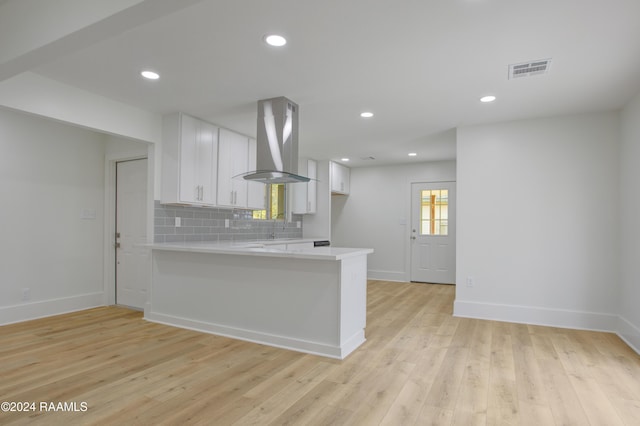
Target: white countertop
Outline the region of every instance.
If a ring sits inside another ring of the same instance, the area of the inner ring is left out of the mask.
[[[153,243],[145,245],[156,250],[202,253],[276,257],[323,260],[337,260],[374,253],[372,248],[349,248],[328,246],[307,248],[283,248],[282,245],[310,242],[324,239],[306,239],[280,239],[260,241],[225,242],[205,242]]]

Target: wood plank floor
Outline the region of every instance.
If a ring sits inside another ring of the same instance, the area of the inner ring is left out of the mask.
[[[451,286],[370,281],[368,288],[367,342],[343,362],[146,322],[140,313],[117,307],[106,307],[0,327],[0,401],[37,402],[35,412],[0,412],[0,424],[84,425],[89,424],[124,425],[192,424],[205,425],[517,425],[640,425],[640,357],[613,334],[457,318],[451,316],[455,288]],[[39,402],[77,402],[77,412],[39,411]]]

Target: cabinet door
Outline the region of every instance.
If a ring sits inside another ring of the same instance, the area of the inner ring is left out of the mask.
[[[266,208],[266,191],[267,185],[257,182],[246,181],[248,194],[247,197],[247,207],[251,209],[262,210]],[[248,160],[246,172],[254,171],[256,170],[257,156],[257,143],[255,139],[249,139],[248,144]]]
[[[308,160],[307,176],[311,179],[307,184],[307,213],[313,214],[316,213],[317,203],[317,164],[315,160]]]
[[[349,194],[349,169],[346,167],[336,163],[332,162],[330,167],[331,175],[331,192],[341,194]]]
[[[200,189],[197,174],[197,169],[196,165],[198,153],[197,141],[198,137],[198,123],[195,118],[181,114],[179,124],[180,128],[179,141],[174,142],[180,144],[179,181],[179,201],[187,203],[195,203],[199,202]]]
[[[217,159],[218,137],[218,128],[206,122],[198,122],[197,152],[196,162],[197,176],[197,182],[199,185],[199,203],[210,205],[216,205],[217,179]]]
[[[245,180],[241,177],[233,177],[247,172],[248,158],[248,138],[225,129],[220,129],[219,136],[218,161],[218,205],[225,206],[247,208],[247,185]]]
[[[308,186],[310,182],[306,183],[298,183],[290,184],[292,201],[292,213],[297,214],[306,214],[308,205],[307,201],[308,197]],[[307,167],[307,160],[301,158],[298,163],[298,173],[303,176],[308,176]]]
[[[341,176],[340,167],[338,164],[331,162],[330,165],[330,184],[331,192],[339,192],[341,187],[340,180],[341,182]]]
[[[309,159],[300,159],[298,168],[301,175],[309,177],[311,180],[306,183],[298,183],[292,184],[293,209],[293,213],[298,214],[311,214],[316,213],[317,177],[317,164],[315,160]]]
[[[182,113],[175,113],[163,117],[162,140],[163,147],[162,151],[161,202],[172,204],[184,204],[212,206],[216,203],[217,160],[218,127]]]
[[[347,167],[343,167],[342,174],[342,183],[343,193],[348,195],[350,192],[350,169]]]

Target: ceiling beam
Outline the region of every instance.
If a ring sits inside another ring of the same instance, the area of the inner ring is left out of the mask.
[[[77,50],[89,47],[94,44],[197,3],[203,0],[55,0],[12,0],[0,3],[0,82]]]

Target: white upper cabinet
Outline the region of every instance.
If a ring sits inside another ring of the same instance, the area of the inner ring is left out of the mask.
[[[247,208],[254,210],[262,210],[266,208],[266,191],[267,185],[259,182],[246,181],[247,185]],[[255,139],[249,139],[248,158],[248,164],[247,171],[255,171],[257,162],[257,143]]]
[[[240,175],[255,170],[256,145],[254,140],[226,129],[220,129],[219,135],[218,158],[218,186],[217,199],[219,207],[227,207],[261,209],[265,209],[265,185],[254,182],[247,182]]]
[[[162,140],[163,146],[161,202],[171,204],[186,204],[210,206],[216,206],[218,133],[218,127],[182,113],[177,113],[163,117],[163,129]]]
[[[306,183],[297,183],[291,184],[293,204],[292,212],[295,214],[312,214],[316,213],[317,205],[317,162],[312,159],[299,159],[298,173],[303,176],[309,177],[311,180]]]
[[[350,169],[338,163],[330,162],[330,183],[331,193],[347,195],[349,194],[350,186]]]

